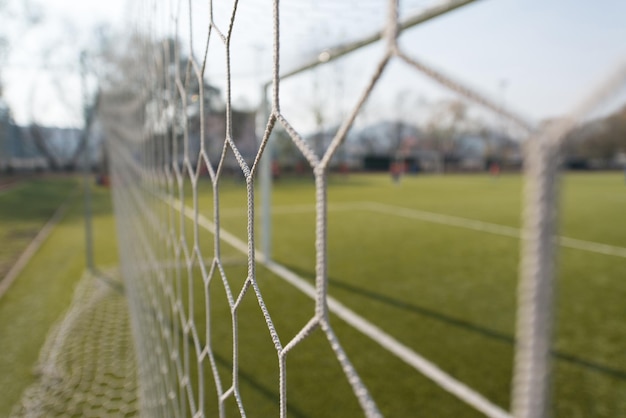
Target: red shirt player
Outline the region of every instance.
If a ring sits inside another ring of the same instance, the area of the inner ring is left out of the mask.
[[[498,177],[500,174],[500,167],[498,163],[494,162],[490,165],[490,174],[494,177]]]

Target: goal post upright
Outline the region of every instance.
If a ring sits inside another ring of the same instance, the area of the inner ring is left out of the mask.
[[[79,57],[83,114],[83,120],[84,124],[82,134],[83,148],[82,152],[83,162],[83,197],[84,201],[83,206],[84,215],[85,249],[85,259],[87,268],[92,274],[95,270],[93,243],[93,231],[92,224],[93,212],[92,208],[91,173],[89,154],[89,138],[91,126],[91,117],[89,113],[96,110],[89,110],[87,87],[87,52],[82,50]]]
[[[261,205],[260,215],[261,227],[261,250],[266,261],[270,261],[272,257],[272,230],[271,207],[271,199],[273,179],[272,178],[272,143],[270,135],[265,146],[264,153],[260,159],[259,174]],[[269,84],[263,84],[261,88],[261,102],[259,108],[259,115],[257,115],[257,135],[260,145],[265,132],[265,128],[270,114],[270,107],[267,94]]]

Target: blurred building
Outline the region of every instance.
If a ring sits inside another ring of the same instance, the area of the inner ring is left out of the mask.
[[[496,131],[484,129],[478,132],[458,132],[444,139],[419,127],[401,121],[382,121],[377,123],[350,130],[344,142],[331,161],[330,168],[335,167],[344,162],[353,170],[378,171],[388,171],[394,162],[403,162],[406,170],[410,172],[473,171],[484,171],[493,163],[497,162],[501,167],[514,169],[522,166],[522,149],[520,143]],[[326,150],[337,132],[337,127],[313,133],[305,137],[312,149],[317,145]],[[300,154],[290,159],[301,158]]]
[[[38,150],[31,137],[24,135],[24,130],[15,123],[12,117],[10,109],[6,103],[0,97],[0,172],[9,172],[18,170],[42,170],[48,167],[46,160]]]

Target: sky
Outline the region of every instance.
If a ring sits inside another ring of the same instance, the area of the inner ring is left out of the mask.
[[[404,32],[399,41],[403,50],[535,121],[564,115],[626,58],[626,2],[618,0],[482,0]],[[173,20],[169,18],[180,6],[179,37],[187,49],[193,48],[196,57],[203,57],[207,28],[208,2],[191,1],[191,19],[186,1],[159,1],[160,9],[153,13],[151,6],[136,7],[138,2],[78,0],[30,0],[30,7],[41,16],[40,22],[25,28],[10,22],[20,19],[0,15],[0,26],[11,30],[12,50],[0,74],[4,85],[4,96],[19,123],[37,123],[59,126],[81,126],[82,100],[78,57],[81,50],[93,48],[96,27],[108,26],[113,31],[126,31],[134,25],[133,19],[144,21],[152,15],[154,31],[162,34],[174,30]],[[385,20],[384,0],[281,0],[281,71],[293,68],[327,48],[377,31]],[[382,55],[382,45],[373,45],[347,57],[281,83],[281,108],[286,117],[303,131],[315,125],[315,109],[321,109],[325,125],[334,124],[347,114]],[[267,0],[240,0],[231,42],[232,100],[238,107],[254,107],[259,103],[261,82],[270,80],[272,59],[271,34],[271,2]],[[387,69],[359,117],[363,123],[397,117],[414,118],[417,113],[428,114],[428,105],[454,96],[404,64],[394,61]],[[224,46],[213,36],[210,41],[206,76],[210,82],[226,91]],[[223,32],[226,28],[233,1],[216,1],[214,5],[214,21]],[[401,13],[403,17],[439,2],[432,0],[401,0]],[[623,92],[606,109],[625,103]],[[89,90],[94,90],[96,81],[90,78]],[[193,43],[189,48],[188,33],[193,33]]]

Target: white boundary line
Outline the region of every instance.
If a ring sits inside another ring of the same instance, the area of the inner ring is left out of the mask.
[[[412,209],[395,206],[374,202],[363,202],[364,208],[380,213],[387,214],[434,223],[450,226],[454,226],[472,230],[520,239],[523,238],[521,230],[516,228],[502,225],[459,217]],[[617,246],[572,238],[562,236],[554,237],[561,246],[569,248],[601,254],[626,258],[626,248]]]
[[[11,268],[0,283],[0,298],[2,298],[6,292],[26,266],[33,256],[38,250],[61,219],[65,213],[69,203],[64,203],[58,208],[48,222],[44,226],[30,243]]]
[[[292,214],[315,213],[315,204],[304,205],[290,205],[274,206],[271,211],[271,215],[287,215]],[[328,209],[334,211],[363,210],[363,205],[369,202],[349,202],[347,203],[328,204]],[[235,208],[224,208],[220,210],[220,217],[243,217],[247,216],[247,209]]]
[[[396,206],[370,201],[339,204],[330,204],[328,208],[331,211],[358,210],[368,211],[443,225],[456,227],[518,239],[522,239],[522,231],[518,228],[444,214]],[[626,248],[618,246],[573,238],[558,235],[556,239],[560,246],[599,254],[626,258]],[[306,213],[315,211],[315,207],[311,205],[294,205],[292,206],[278,206],[272,209],[272,213],[277,215]],[[230,214],[234,212],[225,211]]]
[[[330,311],[386,349],[440,386],[445,390],[489,417],[494,418],[511,418],[510,414],[487,399],[482,395],[448,374],[434,364],[345,306],[335,299],[329,296],[327,300]],[[255,260],[314,300],[317,295],[315,288],[304,279],[285,267],[273,261],[268,261],[263,253],[256,251]],[[246,243],[224,229],[220,228],[220,238],[231,246],[244,253],[248,254],[248,247]],[[169,199],[168,203],[178,211],[182,211],[187,218],[194,220],[195,214],[193,209],[174,199]],[[202,215],[198,214],[198,224],[211,233],[215,233],[215,224]]]

